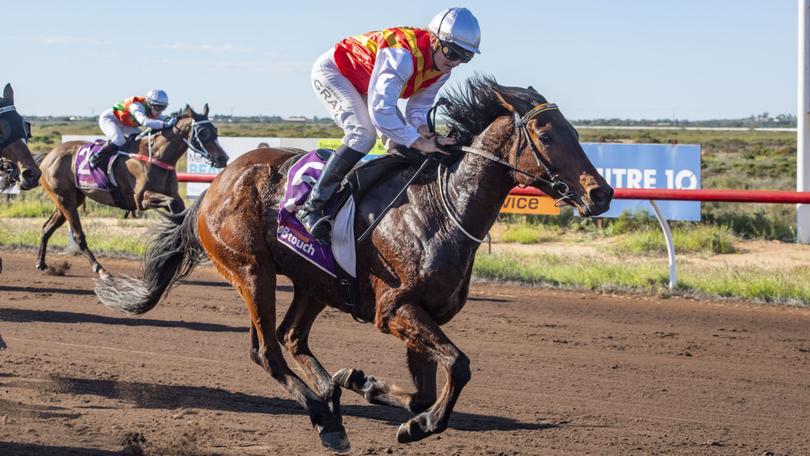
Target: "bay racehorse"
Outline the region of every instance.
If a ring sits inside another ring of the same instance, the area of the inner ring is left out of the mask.
[[[444,431],[461,390],[471,378],[469,359],[440,328],[466,304],[474,258],[481,241],[492,226],[507,195],[515,185],[531,185],[564,203],[573,204],[582,216],[598,215],[608,209],[614,191],[596,171],[579,145],[577,133],[556,106],[533,89],[501,86],[490,77],[475,77],[449,95],[447,115],[451,133],[463,147],[450,157],[429,164],[386,215],[369,238],[357,244],[357,274],[361,297],[352,314],[403,341],[415,389],[413,393],[354,369],[343,369],[331,376],[307,346],[310,327],[326,305],[350,312],[334,279],[276,241],[278,207],[285,188],[286,170],[301,154],[277,149],[257,149],[242,156],[220,173],[205,194],[183,214],[172,216],[157,234],[145,253],[143,281],[115,277],[98,279],[96,293],[105,305],[138,315],[154,307],[172,285],[206,256],[238,291],[250,314],[251,359],[276,379],[307,412],[324,445],[333,450],[347,450],[349,446],[340,412],[340,386],[362,395],[371,403],[403,407],[417,415],[399,427],[398,441],[411,442]],[[357,204],[356,234],[363,232],[413,175],[415,166],[385,178]],[[277,327],[275,291],[277,273],[291,278],[295,294],[283,320]],[[293,373],[283,358],[282,346],[294,357],[305,379]],[[446,373],[443,391],[436,391],[437,365]]]
[[[41,172],[27,145],[27,141],[31,135],[30,126],[15,109],[14,102],[14,92],[10,83],[5,85],[0,102],[0,173],[2,177],[1,191],[19,182],[20,190],[30,190],[38,185]],[[2,260],[0,260],[0,271],[2,271]]]
[[[213,166],[223,168],[229,158],[218,142],[216,129],[208,118],[209,109],[207,103],[202,113],[196,113],[188,105],[179,115],[177,124],[173,127],[160,130],[148,130],[131,142],[124,152],[129,154],[129,158],[116,160],[112,170],[117,186],[111,191],[79,188],[76,178],[76,154],[86,141],[71,141],[58,145],[45,156],[40,165],[43,174],[39,182],[57,207],[42,228],[36,267],[41,270],[48,269],[45,260],[48,240],[55,231],[67,221],[75,241],[79,248],[88,258],[94,271],[101,276],[107,273],[88,248],[79,217],[78,208],[88,197],[100,203],[130,211],[163,208],[173,213],[180,213],[186,207],[178,192],[178,184],[175,168],[176,162],[189,149],[201,155]]]

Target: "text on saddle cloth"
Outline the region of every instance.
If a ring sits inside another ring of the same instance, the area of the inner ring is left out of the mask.
[[[320,156],[329,156],[323,150],[306,153],[288,169],[286,187],[278,213],[277,240],[316,266],[334,277],[338,275],[338,266],[354,277],[355,260],[353,223],[335,224],[332,231],[332,246],[325,246],[311,236],[295,215],[299,207],[304,204],[311,190],[322,172],[326,160]],[[330,201],[327,207],[327,213],[334,216],[338,209],[345,211],[351,209],[350,220],[353,220],[353,205],[339,205],[347,200],[339,191]]]
[[[109,157],[96,168],[90,168],[90,157],[95,154],[104,147],[107,141],[98,140],[92,143],[87,143],[80,147],[75,156],[75,169],[76,183],[79,188],[89,190],[99,190],[110,191],[117,185],[115,178],[112,172],[112,167],[116,159],[121,153],[113,154]]]

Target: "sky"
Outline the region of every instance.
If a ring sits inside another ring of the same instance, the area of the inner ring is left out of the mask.
[[[25,115],[97,115],[122,99],[160,87],[168,92],[172,109],[188,104],[199,110],[207,102],[214,114],[327,116],[310,86],[310,69],[316,58],[344,37],[397,25],[425,26],[443,7],[466,6],[477,16],[482,30],[482,54],[453,72],[449,87],[478,72],[492,75],[502,84],[534,88],[559,105],[569,119],[621,118],[638,119],[678,118],[692,120],[745,117],[758,113],[796,114],[798,1],[794,0],[584,0],[548,1],[469,0],[465,3],[413,0],[399,2],[357,0],[343,1],[187,1],[183,0],[123,2],[105,1],[3,0],[0,10],[0,84],[13,83],[16,106]]]

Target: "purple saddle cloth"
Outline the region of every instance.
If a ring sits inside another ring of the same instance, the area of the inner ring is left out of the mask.
[[[77,186],[82,189],[109,190],[112,188],[111,181],[108,175],[109,169],[117,154],[113,154],[96,168],[91,168],[89,161],[90,157],[101,149],[107,142],[99,139],[94,142],[85,144],[81,146],[76,155],[75,162],[75,173]]]
[[[331,247],[322,244],[308,233],[306,229],[296,217],[296,211],[306,200],[322,171],[325,161],[318,156],[317,151],[312,151],[302,156],[288,171],[286,188],[278,213],[277,240],[318,267],[332,276],[336,276],[335,259]]]

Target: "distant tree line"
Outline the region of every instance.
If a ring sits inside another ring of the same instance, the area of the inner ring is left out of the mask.
[[[624,126],[699,127],[752,128],[770,127],[779,128],[789,128],[798,126],[796,115],[788,114],[771,115],[768,111],[760,114],[738,119],[689,120],[683,119],[629,119],[607,118],[575,120],[571,122],[579,126]],[[274,115],[267,116],[263,115],[247,116],[213,115],[212,120],[216,122],[238,124],[246,123],[257,124],[272,124],[305,123],[331,126],[335,123],[328,117],[311,117],[295,116],[285,117]],[[47,122],[96,121],[98,117],[92,116],[27,116],[31,122]]]
[[[797,119],[795,115],[787,114],[772,115],[767,112],[760,114],[738,119],[689,120],[681,119],[628,119],[608,118],[576,120],[571,122],[579,126],[631,126],[702,127],[753,128],[771,127],[778,128],[789,128],[797,126]]]

